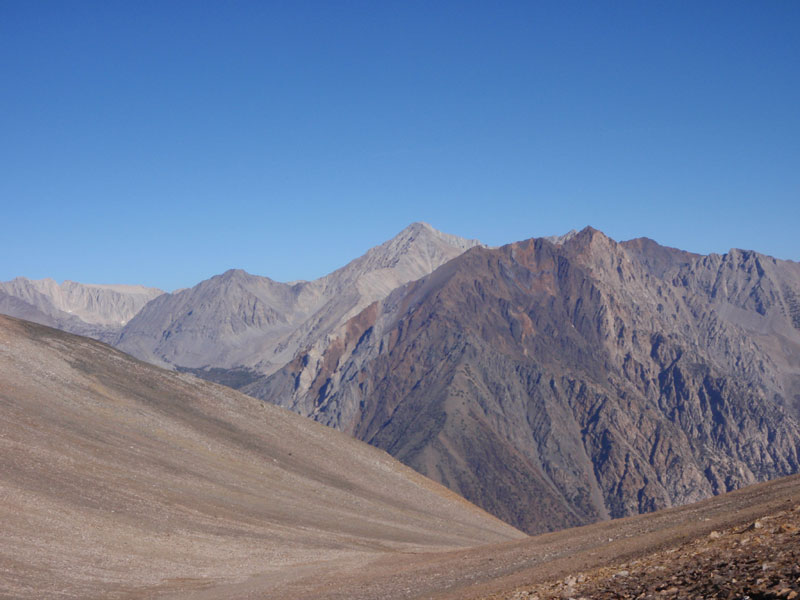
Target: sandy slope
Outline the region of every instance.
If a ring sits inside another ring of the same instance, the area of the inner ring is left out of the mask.
[[[261,591],[306,573],[356,566],[386,552],[416,552],[521,538],[521,534],[375,449],[315,423],[222,387],[141,363],[103,344],[23,321],[0,316],[0,597],[39,598],[148,597],[233,583],[255,577],[266,581]]]

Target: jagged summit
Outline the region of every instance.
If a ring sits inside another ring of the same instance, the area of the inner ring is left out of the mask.
[[[251,370],[257,373],[269,373],[291,360],[298,349],[325,338],[328,333],[371,303],[382,298],[397,287],[424,276],[469,248],[481,245],[477,240],[469,240],[438,231],[426,223],[412,223],[391,239],[373,248],[339,269],[317,280],[282,283],[238,269],[232,269],[175,294],[168,294],[145,307],[121,332],[115,345],[137,357],[164,365],[193,369],[214,368]]]
[[[406,235],[429,235],[444,241],[450,246],[460,248],[465,250],[475,246],[484,246],[479,240],[465,238],[451,234],[445,233],[436,229],[426,222],[414,222],[397,235],[396,237],[400,237]]]
[[[428,274],[441,265],[470,248],[484,245],[477,240],[470,240],[438,231],[426,223],[414,222],[391,239],[369,250],[365,254],[316,282],[328,287],[345,287],[355,285],[365,298],[369,298],[367,304],[382,297],[400,285]]]

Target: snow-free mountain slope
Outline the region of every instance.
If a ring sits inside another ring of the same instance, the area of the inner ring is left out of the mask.
[[[115,345],[137,357],[159,364],[192,370],[202,376],[212,378],[216,372],[238,372],[244,381],[256,374],[271,373],[293,358],[297,350],[325,338],[329,332],[398,286],[423,276],[480,242],[442,233],[423,223],[414,223],[396,236],[327,276],[308,282],[280,283],[239,270],[229,271],[203,282],[192,288],[164,296],[149,304],[124,328]]]
[[[540,531],[679,504],[797,470],[800,405],[800,265],[749,251],[733,250],[723,255],[702,256],[639,238],[619,243],[592,229],[490,249],[417,223],[344,267],[318,280],[281,283],[233,269],[190,288],[154,298],[112,340],[123,350],[148,361],[217,381],[326,423],[380,447],[517,526]],[[84,332],[88,324],[77,318],[6,294],[0,296],[0,306],[39,321]],[[109,330],[97,324],[93,334],[105,340]]]
[[[18,277],[13,280],[0,283],[0,292],[17,300],[13,303],[9,301],[0,305],[0,312],[10,315],[57,327],[64,330],[108,341],[114,338],[125,324],[149,301],[164,293],[160,290],[137,285],[108,285],[84,284],[68,281],[59,284],[51,279],[32,280],[22,277]]]
[[[532,533],[686,503],[734,488],[798,471],[800,444],[797,404],[800,397],[800,330],[795,322],[795,300],[800,294],[800,264],[735,250],[723,256],[701,257],[640,241],[619,244],[589,227],[557,245],[543,239],[520,242],[497,249],[474,248],[420,280],[404,286],[362,312],[333,334],[326,346],[311,346],[280,371],[245,387],[248,393],[290,408],[374,444],[512,524]]]
[[[188,592],[262,576],[272,585],[286,577],[359,567],[387,552],[425,552],[521,538],[522,534],[377,450],[340,433],[227,388],[142,363],[103,344],[32,323],[0,316],[0,521],[0,598],[63,598],[156,597],[174,590]]]

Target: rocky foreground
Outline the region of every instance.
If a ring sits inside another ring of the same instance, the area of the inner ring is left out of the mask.
[[[666,549],[642,558],[567,577],[558,581],[518,590],[505,598],[512,600],[542,600],[554,598],[633,599],[677,598],[696,599],[714,598],[729,599],[800,599],[800,503],[791,508],[758,519],[746,526],[712,531],[708,535],[675,548]]]

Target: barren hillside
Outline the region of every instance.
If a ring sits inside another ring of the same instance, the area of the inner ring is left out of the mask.
[[[390,458],[387,454],[311,421],[223,387],[142,363],[98,342],[25,321],[0,316],[0,598],[74,598],[149,597],[173,590],[201,589],[262,576],[274,582],[307,569],[323,572],[335,566],[356,566],[387,552],[419,552],[521,538],[522,534]]]

